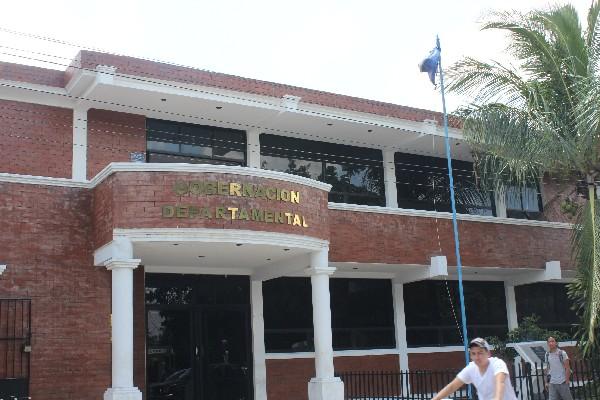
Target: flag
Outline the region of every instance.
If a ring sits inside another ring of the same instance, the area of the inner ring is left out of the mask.
[[[440,60],[440,49],[437,45],[424,60],[419,64],[419,68],[421,72],[427,72],[429,76],[430,81],[435,85],[435,76],[438,71],[438,67]]]

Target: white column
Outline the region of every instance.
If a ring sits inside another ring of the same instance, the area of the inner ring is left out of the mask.
[[[342,400],[344,391],[343,381],[334,376],[334,371],[332,339],[329,277],[336,269],[328,266],[328,248],[317,252],[311,253],[310,266],[307,270],[307,274],[311,275],[315,356],[315,366],[316,376],[309,381],[308,386],[309,400]]]
[[[112,386],[104,394],[104,400],[142,400],[142,394],[137,387],[133,387],[133,271],[140,263],[140,259],[126,259],[122,260],[113,260],[107,263],[106,268],[112,272],[112,325],[111,329],[112,341]]]
[[[251,280],[251,305],[252,323],[253,345],[253,352],[254,362],[253,366],[254,382],[254,400],[267,400],[266,383],[266,370],[264,332],[262,281]]]
[[[261,167],[260,160],[260,138],[259,140],[260,130],[246,130],[247,138],[247,167],[259,168]]]
[[[0,275],[2,275],[2,274],[6,269],[6,265],[2,264],[0,264]]]
[[[496,212],[496,216],[502,218],[506,218],[507,216],[506,199],[506,191],[504,187],[502,187],[494,191],[494,196]]]
[[[408,351],[405,316],[403,292],[403,282],[395,280],[393,282],[393,293],[394,315],[396,339],[396,346],[399,356],[399,366],[401,371],[408,371],[409,368],[408,363]]]
[[[88,109],[80,106],[73,109],[73,139],[72,162],[72,179],[78,181],[87,181],[87,115]]]
[[[518,321],[516,303],[515,290],[515,286],[505,281],[504,285],[505,291],[506,305],[507,315],[508,329],[510,330],[514,329],[518,327]]]
[[[386,207],[398,208],[397,194],[396,177],[394,158],[394,151],[386,150],[383,153],[384,179],[384,184],[386,200]]]

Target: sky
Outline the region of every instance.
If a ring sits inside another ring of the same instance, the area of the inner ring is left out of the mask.
[[[79,49],[85,47],[107,52],[163,61],[202,69],[431,110],[442,111],[441,97],[424,74],[418,71],[418,64],[434,46],[436,33],[441,39],[443,67],[448,66],[465,56],[508,63],[505,37],[497,32],[480,32],[481,22],[490,10],[528,10],[561,3],[536,0],[436,0],[424,1],[376,0],[304,0],[300,1],[272,0],[186,0],[129,0],[77,1],[63,0],[41,1],[20,0],[5,2],[0,17],[0,60],[63,70]],[[70,46],[8,33],[7,29],[75,44]],[[449,112],[469,100],[449,94],[447,101]],[[572,0],[572,4],[585,16],[591,0]],[[53,63],[42,63],[33,59],[49,60]]]

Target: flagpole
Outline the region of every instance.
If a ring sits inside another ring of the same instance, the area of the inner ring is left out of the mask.
[[[448,126],[448,120],[446,108],[443,72],[441,61],[441,50],[439,36],[436,36],[436,45],[440,55],[438,66],[439,68],[442,100],[443,112],[443,121],[445,137],[446,156],[447,158],[450,193],[452,212],[452,218],[457,266],[459,292],[463,341],[466,365],[469,363],[469,357],[466,314],[464,300],[464,294],[462,278],[462,265],[461,261],[456,211],[455,195],[451,159]]]

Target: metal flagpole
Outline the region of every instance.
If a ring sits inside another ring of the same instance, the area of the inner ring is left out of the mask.
[[[459,240],[457,223],[455,197],[453,175],[452,170],[449,139],[448,126],[448,120],[445,99],[443,71],[441,61],[441,50],[439,37],[436,35],[436,44],[437,48],[440,53],[438,65],[439,69],[443,111],[443,119],[445,138],[445,143],[447,160],[451,202],[452,212],[452,218],[457,266],[460,304],[462,327],[462,332],[466,364],[469,364],[469,358],[466,315],[464,300],[464,294],[462,278],[462,266],[459,245]]]

